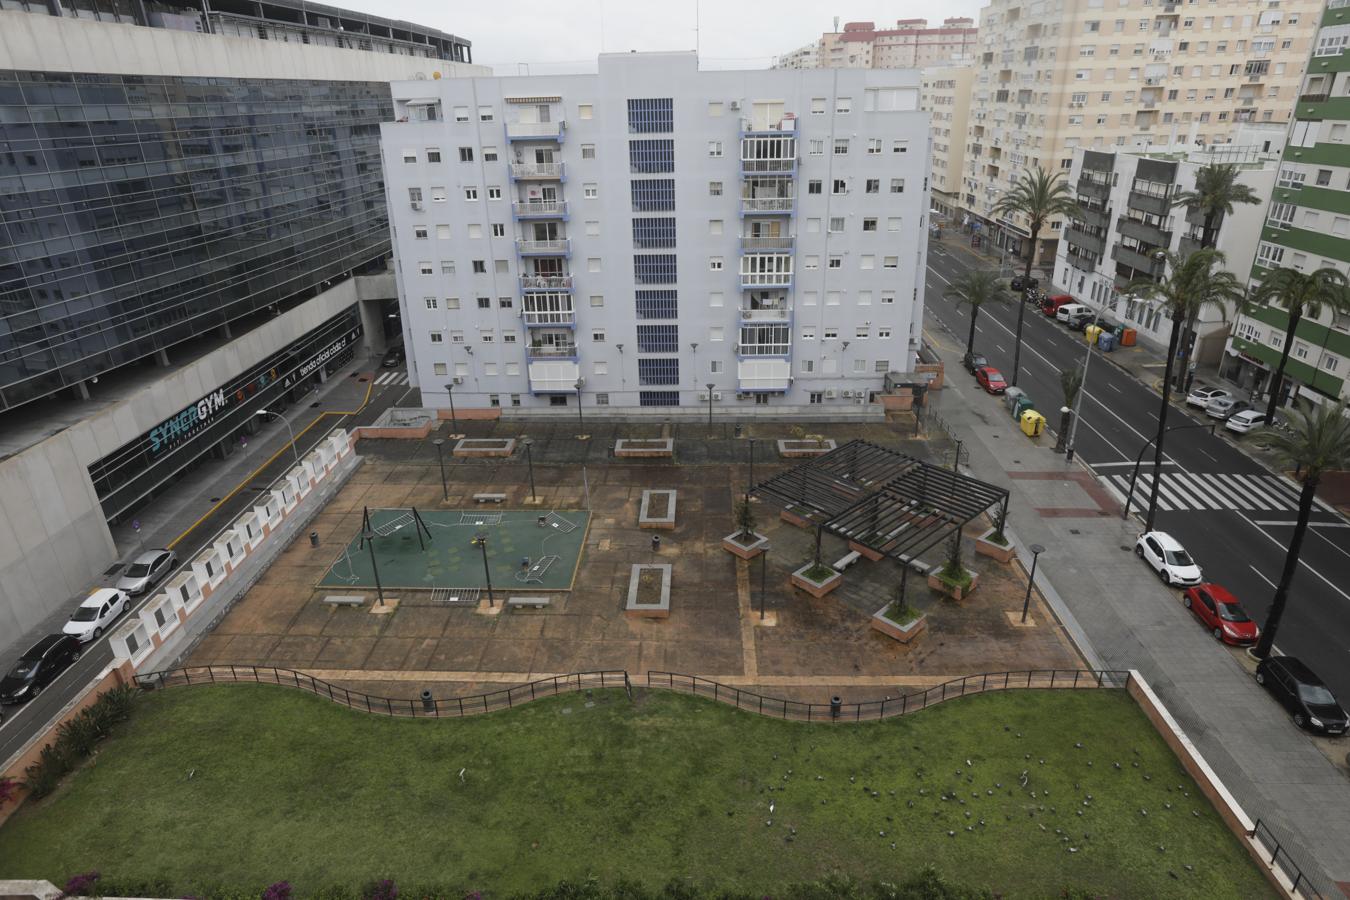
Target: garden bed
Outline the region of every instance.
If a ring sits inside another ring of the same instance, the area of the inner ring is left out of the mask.
[[[508,438],[494,439],[470,439],[466,438],[457,441],[452,451],[452,456],[461,458],[508,457],[513,454],[516,443],[515,439]]]
[[[625,614],[631,617],[652,618],[668,618],[670,614],[670,598],[671,564],[638,564],[631,567],[630,577],[625,608]]]
[[[762,553],[769,543],[768,537],[753,531],[747,541],[739,531],[722,538],[722,547],[729,552],[743,559],[751,559]]]
[[[614,456],[621,458],[652,458],[673,457],[673,438],[657,438],[655,439],[620,439],[615,442],[614,449]]]
[[[809,563],[791,574],[791,583],[817,599],[821,598],[837,588],[842,582],[843,578],[842,574],[836,570],[824,564],[816,565]]]
[[[677,490],[653,490],[649,489],[642,492],[639,514],[639,526],[644,529],[673,530],[675,526]]]
[[[1009,563],[1015,555],[1015,549],[1005,536],[1001,544],[995,537],[995,530],[991,528],[976,539],[975,550],[977,554],[991,558],[1004,563]]]
[[[950,579],[943,574],[945,567],[935,568],[928,574],[927,582],[929,587],[959,601],[968,596],[976,589],[979,579],[978,573],[973,570],[963,567],[962,571],[965,577],[958,580]]]
[[[805,458],[822,456],[836,448],[836,442],[831,439],[785,439],[777,441],[777,448],[780,458]]]
[[[911,609],[912,615],[898,618],[892,616],[895,606],[893,601],[873,614],[870,620],[871,628],[902,643],[909,643],[926,629],[927,615]]]

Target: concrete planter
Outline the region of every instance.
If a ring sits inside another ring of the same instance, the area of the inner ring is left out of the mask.
[[[625,615],[631,618],[644,618],[667,619],[670,614],[671,564],[638,564],[631,567],[630,581],[626,598]],[[659,587],[654,589],[650,584],[650,577],[654,573],[659,579]],[[648,582],[644,590],[644,581]]]
[[[963,589],[951,586],[942,580],[937,573],[940,571],[940,567],[934,569],[928,576],[927,582],[930,588],[959,601],[973,593],[977,586],[979,577],[975,571],[969,569],[965,570],[971,579],[970,584]]]
[[[874,562],[880,561],[885,558],[885,554],[873,550],[859,543],[849,540],[848,545],[849,549],[858,553],[862,557]]]
[[[452,457],[465,458],[509,457],[514,453],[516,439],[502,438],[504,439],[461,439],[455,445],[452,451]]]
[[[806,576],[807,569],[812,568],[813,564],[808,563],[791,574],[791,583],[817,599],[821,598],[835,589],[842,583],[843,577],[841,573],[836,572],[819,582]]]
[[[677,490],[659,490],[649,489],[642,492],[639,514],[639,527],[645,529],[674,530],[677,498]]]
[[[836,442],[831,439],[820,440],[804,439],[786,439],[777,441],[778,454],[782,458],[805,458],[825,455],[836,448]]]
[[[620,439],[615,442],[614,449],[614,456],[620,458],[666,458],[673,457],[673,438],[658,438],[656,439]]]
[[[753,540],[747,543],[743,543],[740,538],[740,531],[722,538],[722,546],[725,550],[742,559],[749,560],[759,555],[768,543],[768,537],[752,532]]]
[[[785,508],[779,512],[781,520],[797,527],[810,530],[814,527],[808,520],[798,515],[789,508]]]
[[[909,643],[926,629],[926,614],[921,614],[912,621],[905,623],[898,623],[884,615],[891,604],[887,604],[871,616],[870,627],[874,630],[902,643]]]
[[[1015,551],[1010,541],[1006,546],[996,542],[991,539],[995,529],[991,529],[976,539],[975,548],[977,554],[991,558],[1003,563],[1009,563],[1015,555]]]

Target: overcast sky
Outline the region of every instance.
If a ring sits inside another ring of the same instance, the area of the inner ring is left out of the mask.
[[[433,27],[472,40],[474,62],[493,66],[499,74],[516,74],[518,64],[529,63],[531,73],[586,71],[600,52],[687,50],[695,48],[695,0],[534,0],[435,2],[428,0],[329,0],[336,5]],[[864,0],[832,6],[811,0],[699,0],[699,46],[704,68],[757,68],[769,66],[773,57],[806,44],[831,28],[834,15],[846,21],[875,21],[880,28],[900,18],[927,18],[934,27],[946,17],[965,15],[978,20],[979,0],[911,0],[887,3]]]

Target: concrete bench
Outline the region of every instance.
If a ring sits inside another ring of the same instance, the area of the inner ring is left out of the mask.
[[[842,572],[850,566],[857,562],[861,555],[857,550],[848,553],[833,564],[833,568],[837,571]]]
[[[529,606],[537,609],[541,609],[547,607],[551,604],[551,598],[542,596],[509,596],[506,602],[507,607],[522,607]]]
[[[364,604],[364,595],[329,595],[322,598],[324,603],[337,606],[349,606],[358,607]]]
[[[503,503],[506,499],[506,494],[502,493],[478,493],[473,495],[473,500],[478,503]]]

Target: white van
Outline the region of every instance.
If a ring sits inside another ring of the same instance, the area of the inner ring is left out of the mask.
[[[1083,314],[1091,315],[1090,308],[1082,304],[1070,303],[1059,307],[1056,313],[1056,321],[1062,324],[1068,323],[1071,319],[1076,318]]]

